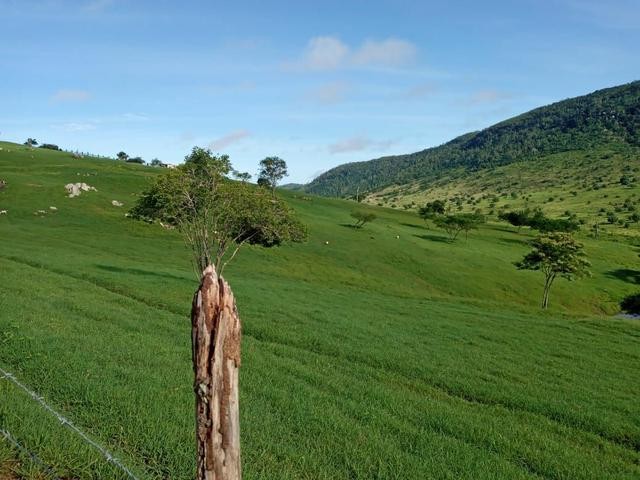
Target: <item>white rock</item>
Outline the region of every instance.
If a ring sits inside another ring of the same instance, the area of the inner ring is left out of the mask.
[[[48,208],[52,211],[57,211],[57,207],[53,206],[51,206]]]
[[[325,245],[329,245],[329,241],[325,241]]]
[[[83,191],[98,191],[94,187],[90,186],[85,183],[72,183],[65,185],[65,188],[69,194],[68,196],[71,198],[79,196]]]
[[[123,203],[116,200],[112,200],[112,205],[118,207],[122,207],[124,205]]]

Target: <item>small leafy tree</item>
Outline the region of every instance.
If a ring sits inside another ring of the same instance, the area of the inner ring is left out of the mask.
[[[28,138],[24,143],[24,145],[26,145],[32,148],[38,144],[37,140],[33,138]]]
[[[275,195],[275,189],[279,181],[286,176],[288,176],[287,166],[285,161],[278,157],[268,157],[260,161],[260,167],[258,184],[268,186],[272,189],[272,194]],[[262,184],[260,181],[262,178]]]
[[[444,215],[445,211],[445,202],[441,200],[434,200],[436,201],[429,202],[423,207],[419,208],[419,216],[425,220],[432,219],[440,215]]]
[[[149,163],[150,166],[158,167],[162,167],[166,165],[165,164],[157,158],[153,158]]]
[[[125,161],[129,158],[128,154],[126,152],[122,151],[118,152],[116,156],[117,156],[118,160]]]
[[[145,163],[145,161],[140,157],[129,157],[131,158],[127,158],[126,161],[128,163],[134,163],[144,165]]]
[[[234,178],[243,183],[245,183],[251,180],[252,176],[250,173],[246,172],[240,172],[236,170],[232,170],[232,174]]]
[[[542,308],[547,309],[549,300],[549,294],[554,280],[559,276],[571,281],[575,279],[590,275],[588,268],[590,264],[586,257],[582,244],[576,241],[571,234],[555,232],[538,236],[532,243],[533,250],[525,255],[523,259],[515,264],[518,269],[535,270],[542,271],[545,277],[543,293]]]
[[[450,241],[455,241],[460,233],[464,231],[467,238],[469,231],[477,229],[479,225],[485,222],[484,216],[475,214],[455,214],[453,215],[445,215],[437,216],[434,220],[435,225],[439,228],[443,229],[449,236]]]
[[[361,228],[367,223],[371,222],[377,218],[376,214],[369,212],[357,210],[350,213],[351,217],[357,221],[354,225],[355,228]]]
[[[509,223],[513,226],[517,227],[518,232],[520,231],[521,227],[529,225],[529,212],[525,210],[516,211],[502,212],[499,215],[499,219],[505,221]]]
[[[209,265],[214,265],[220,276],[226,266],[235,256],[243,244],[248,243],[270,247],[289,241],[303,241],[307,234],[305,226],[296,219],[292,211],[285,203],[274,198],[252,185],[226,179],[231,170],[229,156],[214,156],[210,150],[194,147],[190,155],[185,158],[185,163],[161,176],[140,198],[130,213],[132,217],[152,221],[156,219],[177,227],[192,250],[198,276]]]

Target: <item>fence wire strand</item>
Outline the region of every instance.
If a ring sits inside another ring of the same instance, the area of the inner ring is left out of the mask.
[[[36,454],[32,452],[22,445],[6,430],[0,428],[0,434],[3,437],[19,451],[24,453],[32,462],[41,466],[49,478],[53,478],[53,480],[62,480],[56,474],[52,468],[41,460]]]
[[[122,462],[105,448],[93,440],[70,421],[47,404],[43,398],[23,384],[12,374],[0,368],[0,378],[5,378],[28,394],[31,398],[37,402],[48,412],[57,418],[58,421],[64,426],[75,432],[79,436],[88,444],[100,452],[104,458],[122,471],[133,480],[139,480]]]

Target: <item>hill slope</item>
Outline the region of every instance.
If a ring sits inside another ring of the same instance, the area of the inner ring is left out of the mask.
[[[247,247],[225,271],[237,298],[243,325],[243,360],[241,372],[241,412],[244,479],[513,479],[568,478],[580,480],[629,479],[640,477],[640,351],[640,322],[609,317],[620,298],[638,288],[637,250],[624,243],[584,238],[595,276],[573,284],[557,280],[550,313],[538,310],[541,279],[536,272],[520,272],[511,264],[526,252],[528,236],[491,223],[461,242],[449,244],[442,233],[428,229],[412,213],[368,206],[379,218],[361,231],[346,227],[353,202],[282,192],[310,229],[310,242],[271,249]],[[176,232],[126,219],[124,212],[159,170],[116,162],[72,158],[68,155],[0,143],[0,176],[8,185],[0,194],[0,264],[0,367],[11,372],[120,459],[141,479],[191,479],[194,471],[193,400],[188,313],[196,282],[184,244]],[[0,377],[0,424],[61,478],[124,479],[125,475],[39,408],[29,397]],[[0,438],[0,478],[9,467],[28,479],[47,478],[31,460]],[[64,183],[83,180],[98,189],[70,200],[63,191]],[[124,209],[111,205],[112,199],[125,203]]]
[[[428,180],[441,173],[461,166],[470,171],[533,160],[553,154],[570,151],[582,151],[605,146],[640,148],[640,81],[627,84],[597,91],[591,94],[566,100],[533,110],[480,131],[463,135],[441,146],[406,155],[389,156],[369,161],[342,165],[326,172],[307,185],[306,190],[311,193],[330,196],[345,196],[354,195],[358,189],[362,192],[376,191],[393,184],[406,184],[421,180]]]

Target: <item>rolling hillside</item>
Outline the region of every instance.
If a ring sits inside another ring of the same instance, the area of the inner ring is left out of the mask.
[[[244,479],[556,479],[595,480],[640,478],[640,322],[614,317],[619,299],[638,289],[638,245],[623,237],[592,239],[580,233],[592,264],[593,277],[573,283],[557,280],[548,313],[538,309],[542,284],[539,273],[518,271],[513,265],[528,249],[530,235],[493,222],[454,244],[410,212],[362,204],[379,217],[360,231],[349,227],[353,201],[318,197],[295,191],[279,191],[310,229],[309,242],[270,249],[248,246],[224,272],[237,297],[243,325],[243,356],[240,382],[243,468]],[[188,313],[197,281],[178,233],[127,218],[125,212],[160,170],[106,160],[72,158],[69,154],[0,143],[0,178],[8,183],[0,192],[0,231],[0,368],[14,374],[93,439],[113,452],[140,479],[192,479],[195,461],[192,377]],[[123,479],[128,477],[4,378],[0,378],[0,429],[5,430],[41,462],[0,437],[0,478],[40,479],[44,478]],[[98,189],[69,199],[63,185],[83,181]]]
[[[463,135],[441,146],[406,155],[389,156],[369,161],[346,164],[330,170],[317,178],[305,187],[308,192],[322,195],[343,197],[355,195],[357,191],[377,194],[386,188],[408,185],[426,190],[436,181],[446,179],[454,170],[460,177],[461,171],[469,173],[497,168],[515,163],[532,164],[562,153],[583,156],[592,151],[611,150],[631,158],[637,163],[640,156],[640,81],[597,91],[591,94],[566,100],[542,107],[497,124],[484,130]],[[593,162],[607,169],[608,164],[604,159],[594,158]]]

